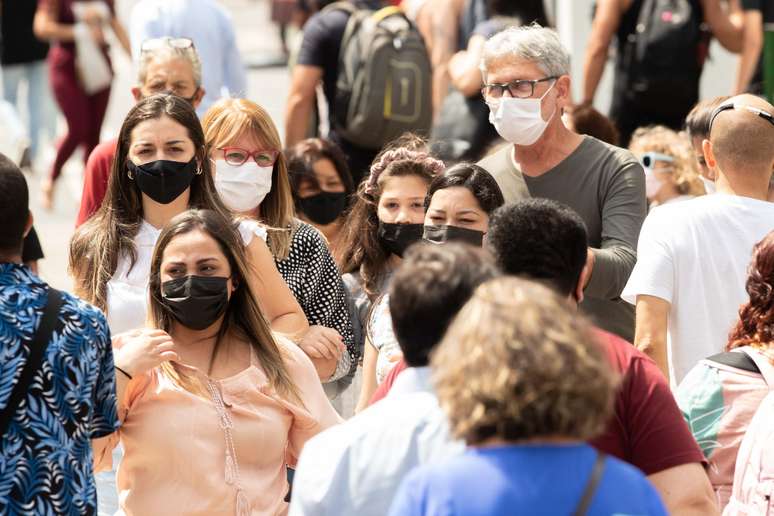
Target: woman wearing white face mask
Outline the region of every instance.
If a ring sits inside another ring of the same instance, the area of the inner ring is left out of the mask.
[[[255,103],[244,99],[223,99],[210,108],[202,122],[215,173],[215,186],[225,205],[235,212],[262,222],[268,229],[268,246],[274,256],[278,268],[309,320],[311,327],[299,344],[311,359],[324,383],[344,378],[358,362],[359,352],[355,345],[348,305],[340,275],[322,236],[311,226],[295,218],[294,205],[285,162],[277,129],[267,112]],[[341,389],[332,385],[328,394],[337,395]]]
[[[691,155],[690,144],[686,138],[665,126],[652,126],[637,129],[632,137],[629,148],[640,160],[645,172],[646,194],[651,209],[657,206],[673,202],[689,200],[706,192]]]

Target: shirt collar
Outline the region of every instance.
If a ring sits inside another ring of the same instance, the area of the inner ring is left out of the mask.
[[[8,286],[21,283],[28,284],[43,284],[42,280],[35,275],[27,266],[17,263],[0,263],[0,285]]]
[[[393,385],[389,392],[388,397],[419,392],[435,393],[431,381],[431,370],[429,366],[424,367],[409,367],[399,374],[395,380]]]

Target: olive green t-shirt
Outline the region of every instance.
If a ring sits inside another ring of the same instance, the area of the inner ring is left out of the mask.
[[[506,203],[528,197],[548,198],[562,203],[574,209],[585,222],[590,246],[594,249],[595,261],[591,279],[585,290],[581,308],[600,327],[632,342],[634,335],[634,307],[620,299],[620,295],[636,262],[636,248],[640,229],[647,212],[643,169],[637,160],[629,151],[605,143],[592,137],[585,136],[581,144],[562,162],[538,177],[525,176],[517,169],[513,156],[513,146],[509,145],[484,158],[478,163],[493,176],[502,190]]]

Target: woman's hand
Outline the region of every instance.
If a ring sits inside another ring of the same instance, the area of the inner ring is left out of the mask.
[[[310,327],[309,331],[304,335],[298,345],[310,358],[334,360],[338,361],[345,349],[345,345],[342,337],[337,330],[317,325]]]
[[[125,371],[133,377],[145,373],[167,361],[174,361],[179,359],[174,343],[170,335],[163,330],[139,329],[117,335],[113,339],[115,365]]]

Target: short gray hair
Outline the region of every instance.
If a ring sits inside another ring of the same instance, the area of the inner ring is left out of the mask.
[[[570,75],[570,57],[569,53],[561,42],[558,34],[555,30],[542,27],[536,23],[527,26],[511,27],[491,37],[485,44],[481,64],[482,74],[486,77],[492,62],[510,59],[527,61],[536,64],[549,76]]]
[[[202,82],[202,67],[200,58],[198,53],[193,45],[187,48],[181,48],[175,47],[167,43],[151,50],[142,51],[139,59],[138,76],[139,85],[144,85],[147,78],[147,71],[149,64],[153,61],[161,62],[176,59],[182,59],[189,62],[192,69],[194,82],[197,88],[201,86]]]

